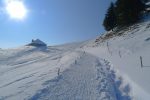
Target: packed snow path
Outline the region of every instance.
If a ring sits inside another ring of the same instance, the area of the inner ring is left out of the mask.
[[[111,70],[109,63],[106,61],[101,59],[101,60],[91,55],[84,52],[85,53],[81,53],[80,57],[73,62],[68,69],[63,72],[61,72],[61,74],[55,78],[51,80],[47,81],[43,84],[45,88],[42,89],[37,92],[30,100],[130,100],[131,98],[128,94],[130,91],[129,86],[125,86],[124,91],[124,96],[123,93],[119,89],[120,84],[121,86],[121,80],[115,81],[115,74],[113,70]]]

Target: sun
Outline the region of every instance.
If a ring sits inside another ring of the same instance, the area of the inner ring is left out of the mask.
[[[24,19],[25,18],[27,14],[27,10],[23,2],[24,1],[16,0],[8,0],[10,1],[6,2],[6,9],[5,7],[6,11],[11,18],[16,19]]]

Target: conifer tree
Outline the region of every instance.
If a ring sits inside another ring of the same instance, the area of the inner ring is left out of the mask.
[[[103,22],[103,25],[106,31],[107,30],[108,31],[113,30],[114,27],[116,27],[117,21],[116,17],[114,4],[111,2],[110,7],[109,7],[105,16],[105,18]]]
[[[141,0],[145,3],[149,1],[150,0]]]
[[[117,20],[117,24],[120,26],[123,26],[132,24],[138,21],[139,21],[141,12],[142,11],[144,10],[145,6],[141,0],[117,0],[116,5]]]

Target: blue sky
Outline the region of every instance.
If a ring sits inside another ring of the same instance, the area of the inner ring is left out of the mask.
[[[10,18],[7,14],[0,12],[0,48],[5,48],[16,47],[27,44],[28,43],[33,39],[39,38],[45,42],[49,45],[54,45],[66,43],[71,42],[82,41],[93,38],[99,35],[104,32],[104,29],[102,25],[103,20],[107,9],[111,1],[112,0],[24,0],[24,4],[28,10],[28,14],[24,20],[15,20]],[[0,4],[1,8],[3,7],[3,3],[1,1]]]

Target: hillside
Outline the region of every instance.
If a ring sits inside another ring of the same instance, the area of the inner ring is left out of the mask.
[[[96,39],[90,40],[83,42],[77,43],[73,43],[62,45],[57,46],[41,47],[28,45],[16,48],[10,49],[0,49],[0,100],[148,100],[150,97],[150,80],[148,76],[150,75],[150,65],[149,61],[150,55],[149,56],[150,46],[150,22],[146,21],[121,30],[122,31],[110,32],[106,33]],[[141,67],[140,55],[142,58],[143,65]]]
[[[112,66],[117,70],[116,72],[120,75],[124,77],[124,80],[126,84],[130,84],[130,85],[132,88],[132,95],[137,99],[134,100],[148,100],[146,99],[149,97],[150,91],[150,87],[149,82],[150,84],[150,79],[148,78],[150,71],[150,65],[149,61],[150,55],[149,56],[150,46],[150,23],[149,21],[147,22],[141,23],[134,25],[127,29],[127,28],[115,33],[117,35],[108,35],[113,33],[111,32],[109,32],[99,37],[98,38],[87,45],[85,46],[85,50],[90,53],[98,57],[106,59],[111,62]],[[140,56],[142,57],[142,61],[143,65],[141,66]],[[147,94],[148,97],[147,97],[144,99],[142,98],[146,96],[144,95]],[[139,97],[141,99],[138,99],[135,97]]]

